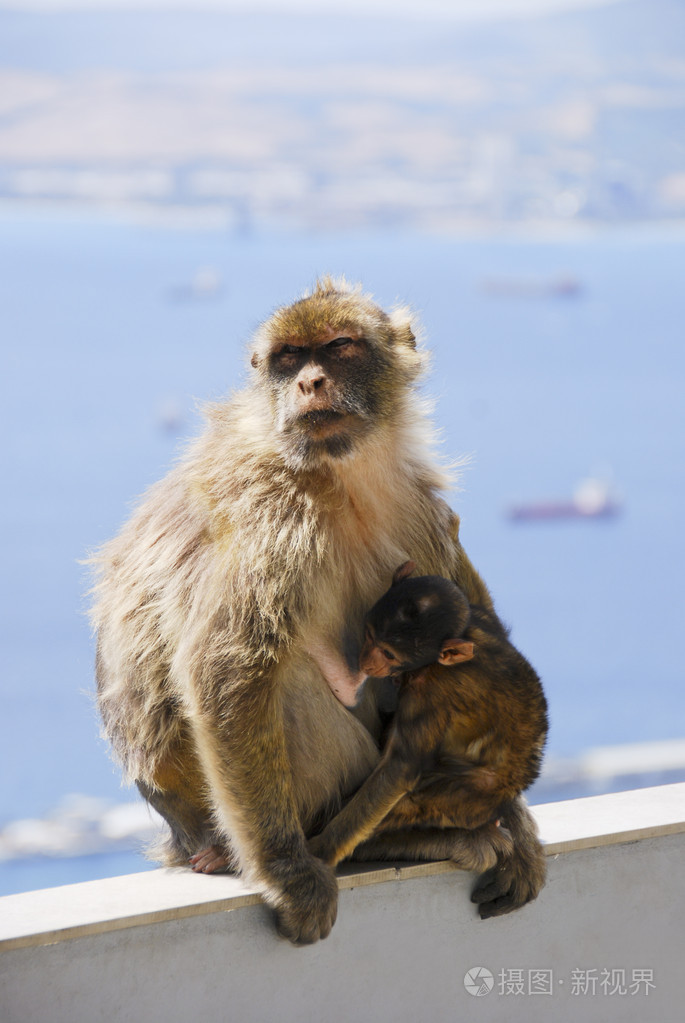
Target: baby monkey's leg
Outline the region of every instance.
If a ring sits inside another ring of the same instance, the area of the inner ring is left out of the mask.
[[[351,858],[356,861],[393,860],[427,861],[448,859],[463,869],[481,872],[495,868],[499,861],[510,856],[513,850],[513,844],[509,832],[492,821],[474,829],[451,827],[439,827],[411,828],[383,831],[359,845]]]

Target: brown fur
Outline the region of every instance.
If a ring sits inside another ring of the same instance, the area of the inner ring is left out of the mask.
[[[93,621],[98,633],[97,689],[104,730],[127,774],[168,821],[171,832],[163,863],[182,863],[209,846],[224,850],[224,860],[260,886],[276,912],[280,931],[297,943],[325,937],[334,921],[337,891],[332,871],[309,854],[305,837],[360,785],[378,761],[379,720],[372,688],[353,715],[336,700],[315,655],[320,645],[333,648],[350,671],[358,656],[364,611],[381,595],[388,573],[411,552],[421,570],[455,578],[473,601],[489,606],[488,592],[459,545],[458,520],[439,495],[446,479],[430,455],[431,435],[422,405],[411,387],[425,362],[405,310],[387,315],[356,289],[325,279],[307,297],[276,313],[258,332],[252,346],[253,384],[207,412],[207,429],[168,476],[150,490],[128,523],[98,554]],[[353,339],[341,354],[324,346],[342,331]],[[301,359],[282,347],[295,342],[304,348]],[[320,426],[320,409],[341,419]],[[301,373],[289,370],[292,359],[305,366]],[[328,368],[314,380],[310,371],[320,365]]]
[[[382,758],[363,786],[321,833],[310,841],[310,850],[333,867],[366,840],[378,835],[408,832],[415,828],[465,829],[473,838],[450,851],[451,858],[461,866],[471,869],[499,868],[500,877],[516,870],[513,836],[501,824],[520,827],[521,809],[511,805],[538,775],[547,731],[546,700],[534,669],[512,644],[493,610],[468,605],[458,588],[449,580],[427,577],[408,580],[398,573],[392,587],[369,614],[361,665],[367,672],[399,679],[399,701]],[[500,892],[498,906],[483,905],[482,916],[494,915],[521,903],[512,876],[509,890]],[[527,852],[539,886],[544,882],[544,856],[534,834],[527,837]],[[527,894],[530,899],[537,893],[534,887]]]

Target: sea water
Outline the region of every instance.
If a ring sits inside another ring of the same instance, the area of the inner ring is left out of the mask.
[[[3,357],[2,390],[1,617],[0,828],[17,819],[45,817],[69,792],[117,803],[133,800],[100,738],[93,702],[93,644],[86,617],[88,574],[79,561],[117,530],[140,493],[170,468],[186,440],[202,427],[197,405],[240,387],[247,374],[243,345],[258,322],[328,272],[364,282],[381,304],[409,303],[417,312],[434,359],[422,393],[433,397],[444,459],[469,458],[449,499],[462,520],[462,543],[488,583],[515,642],[539,669],[550,701],[550,757],[573,757],[588,747],[683,737],[685,730],[685,673],[680,645],[685,617],[682,525],[685,507],[685,230],[644,226],[553,235],[495,231],[458,239],[403,233],[327,236],[268,233],[236,234],[224,229],[47,209],[0,214],[0,302]],[[105,857],[15,859],[0,865],[0,893],[145,868],[145,862],[130,852]],[[620,514],[612,518],[513,523],[506,513],[512,504],[567,499],[588,474],[604,480],[620,500]]]

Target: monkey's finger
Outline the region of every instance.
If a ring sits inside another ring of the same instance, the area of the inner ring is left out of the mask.
[[[306,928],[298,927],[285,921],[279,914],[276,914],[276,930],[279,936],[287,940],[296,945],[306,945],[315,943],[319,939],[318,927],[316,930],[312,927]]]
[[[194,872],[207,872],[208,861],[203,859],[195,862],[196,863],[191,863],[191,867]]]
[[[514,888],[510,871],[496,866],[485,872],[481,877],[477,886],[471,894],[471,901],[481,907],[487,905],[496,903],[500,898],[509,897],[513,898]],[[523,904],[527,900],[519,899],[519,904]]]
[[[228,860],[222,850],[216,847],[209,847],[190,857],[189,862],[192,868],[196,872],[201,872],[210,873],[227,868],[229,864]]]
[[[276,930],[280,936],[299,946],[309,945],[326,938],[330,933],[337,917],[337,908],[328,917],[321,920],[313,919],[307,922],[289,920],[289,914],[276,913]]]
[[[189,862],[194,869],[202,869],[205,865],[215,855],[209,850],[204,850],[189,858]]]
[[[473,891],[471,895],[471,901],[477,904],[488,901],[507,892],[510,886],[510,878],[504,875],[498,867],[494,867],[483,873],[476,888]]]
[[[216,857],[206,863],[203,868],[203,872],[210,873],[221,871],[226,869],[227,864],[224,857]]]
[[[512,892],[487,902],[479,904],[479,914],[481,919],[486,919],[506,914],[516,909],[520,908],[521,903],[514,892]]]

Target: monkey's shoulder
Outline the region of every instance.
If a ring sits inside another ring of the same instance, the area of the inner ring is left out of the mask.
[[[420,744],[424,747],[431,746],[448,754],[463,755],[471,744],[487,736],[504,747],[516,742],[516,735],[526,736],[524,746],[545,735],[547,730],[547,706],[540,680],[532,667],[509,641],[505,628],[486,611],[466,629],[463,638],[474,643],[474,657],[470,660],[452,665],[435,664],[406,677],[401,686],[398,710],[400,730],[421,734]]]
[[[542,685],[540,679],[532,665],[511,641],[510,631],[501,621],[495,613],[484,608],[471,606],[471,620],[464,634],[463,639],[474,643],[474,656],[471,664],[483,677],[489,686],[506,690],[517,689],[528,689],[532,692],[542,692]],[[469,674],[467,665],[465,674]]]
[[[472,640],[474,631],[478,633],[480,639],[487,638],[488,645],[500,643],[508,644],[510,630],[502,621],[493,609],[471,602],[469,623],[463,637]]]

